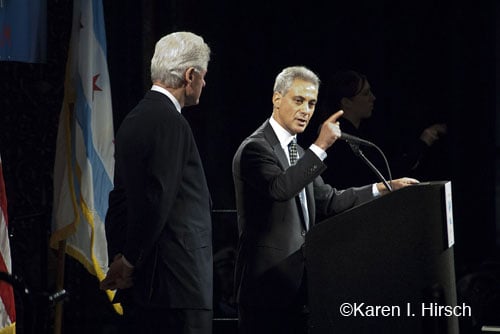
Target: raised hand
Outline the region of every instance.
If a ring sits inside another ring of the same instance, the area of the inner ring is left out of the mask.
[[[340,138],[341,132],[339,125],[338,119],[344,114],[343,110],[339,110],[328,118],[321,126],[320,132],[318,137],[314,143],[321,148],[326,151],[336,140]]]

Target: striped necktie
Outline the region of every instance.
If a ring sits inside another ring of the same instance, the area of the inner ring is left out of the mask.
[[[288,146],[289,151],[290,165],[295,165],[298,159],[298,155],[296,139],[295,136],[290,142]]]
[[[306,197],[305,188],[300,191],[299,196],[300,201],[304,220],[306,227],[306,229],[309,229],[309,218],[307,206],[307,202]],[[290,142],[288,145],[290,164],[292,166],[296,164],[298,159],[298,155],[296,139],[295,136]]]

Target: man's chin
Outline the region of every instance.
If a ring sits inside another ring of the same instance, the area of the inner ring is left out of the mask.
[[[308,125],[303,125],[305,126],[298,126],[294,129],[296,134],[299,134],[304,132],[307,126]]]
[[[196,101],[186,101],[184,106],[186,107],[198,105],[199,104],[199,100],[194,100]]]

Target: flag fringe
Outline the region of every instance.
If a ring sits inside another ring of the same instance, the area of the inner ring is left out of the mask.
[[[16,324],[15,322],[7,326],[0,329],[0,334],[15,334],[16,332]]]

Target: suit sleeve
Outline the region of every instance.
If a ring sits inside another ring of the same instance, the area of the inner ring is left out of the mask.
[[[316,206],[316,212],[320,220],[340,212],[344,211],[369,200],[373,199],[372,188],[372,184],[360,187],[352,187],[340,190],[332,187],[328,184],[324,184],[323,178],[319,177],[314,180],[314,190]]]
[[[271,147],[256,140],[247,142],[241,152],[241,173],[240,178],[248,185],[252,186],[264,196],[276,201],[285,201],[294,197],[308,184],[313,182],[314,188],[314,196],[316,204],[316,210],[319,216],[326,217],[346,210],[373,198],[370,184],[362,187],[339,190],[325,183],[320,175],[326,169],[326,165],[309,149],[305,151],[303,156],[299,159],[296,165],[289,167],[284,170],[280,167],[279,161]]]
[[[259,141],[250,141],[241,149],[240,168],[240,173],[239,177],[248,185],[254,188],[264,196],[276,201],[286,201],[294,197],[308,184],[314,180],[326,167],[322,162],[312,151],[308,150],[305,152],[304,156],[299,159],[296,165],[283,169],[276,155],[271,147]]]

